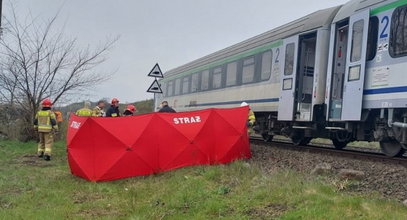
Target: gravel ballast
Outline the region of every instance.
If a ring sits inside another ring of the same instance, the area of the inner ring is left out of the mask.
[[[277,147],[275,143],[265,144],[252,143],[251,146],[253,156],[252,161],[260,164],[266,171],[271,172],[288,169],[309,175],[317,176],[319,172],[315,173],[315,169],[323,165],[323,167],[330,166],[329,177],[342,179],[348,175],[356,174],[358,178],[352,179],[352,184],[346,189],[355,192],[366,193],[364,192],[372,193],[376,192],[387,198],[397,199],[404,202],[407,198],[407,184],[405,184],[407,177],[407,168],[402,165],[388,162],[358,159],[333,155],[329,155],[329,153],[322,153],[302,151]]]

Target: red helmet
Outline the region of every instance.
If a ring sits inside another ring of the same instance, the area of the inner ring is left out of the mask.
[[[42,102],[42,106],[45,107],[51,107],[52,105],[52,103],[50,99],[48,98],[44,99]]]
[[[111,102],[111,104],[119,103],[119,100],[117,98],[113,98]]]
[[[133,105],[128,105],[126,109],[127,110],[128,110],[133,113],[136,111],[136,107]]]

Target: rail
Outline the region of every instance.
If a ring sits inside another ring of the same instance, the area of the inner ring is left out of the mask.
[[[249,142],[261,145],[265,145],[274,147],[283,148],[288,150],[305,151],[315,153],[332,154],[330,155],[336,156],[356,159],[367,160],[372,160],[376,161],[393,163],[401,165],[407,167],[407,157],[403,156],[404,157],[388,157],[378,152],[366,151],[362,151],[350,149],[344,149],[340,150],[336,149],[331,145],[325,144],[311,144],[303,146],[302,145],[298,146],[294,145],[289,141],[280,139],[274,140],[274,138],[272,142],[266,142],[261,138],[251,137]]]

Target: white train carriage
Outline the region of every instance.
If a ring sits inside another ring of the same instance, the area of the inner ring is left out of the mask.
[[[355,140],[380,141],[383,152],[390,156],[402,155],[407,144],[407,77],[402,77],[407,66],[407,18],[407,1],[353,0],[342,6],[321,10],[285,25],[167,72],[161,83],[165,94],[156,96],[155,103],[157,107],[161,101],[166,100],[179,111],[188,111],[216,107],[234,107],[245,101],[249,103],[254,111],[258,120],[256,128],[266,140],[271,140],[274,135],[285,135],[290,137],[295,144],[306,144],[314,137],[331,138],[336,148],[343,148],[350,142]]]
[[[406,130],[402,127],[407,127],[407,117],[406,113],[407,101],[407,80],[403,75],[407,66],[407,42],[404,38],[407,34],[407,25],[404,21],[407,10],[407,1],[389,1],[377,0],[361,1],[354,0],[341,7],[334,19],[331,29],[330,51],[325,101],[327,111],[325,115],[328,124],[324,129],[335,130],[337,147],[344,147],[349,141],[356,140],[380,141],[383,152],[390,156],[396,156],[404,153],[407,137]]]
[[[321,62],[315,58],[321,55],[327,60],[329,36],[329,29],[334,13],[338,7],[319,11],[278,28],[195,61],[165,73],[165,79],[161,81],[163,88],[164,94],[156,97],[156,105],[164,99],[179,111],[187,111],[215,107],[238,107],[242,101],[247,101],[255,112],[273,112],[277,115],[281,90],[280,82],[282,73],[287,65],[293,71],[297,54],[293,49],[297,47],[297,43],[291,43],[292,39],[283,39],[294,35],[300,38],[305,48],[303,53],[306,57],[303,70],[308,80],[313,84],[315,71],[315,84],[319,86],[316,92],[321,94],[316,99],[308,100],[309,110],[312,101],[319,104],[323,103],[323,93],[325,89],[325,74],[318,74],[326,71],[326,62]],[[306,84],[304,88],[310,98],[313,92],[312,87]],[[288,56],[286,54],[286,45],[289,45]]]

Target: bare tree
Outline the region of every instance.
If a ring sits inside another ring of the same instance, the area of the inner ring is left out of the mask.
[[[4,22],[3,36],[0,40],[0,101],[21,110],[25,126],[22,131],[29,138],[34,138],[29,135],[33,133],[31,127],[35,112],[39,109],[40,103],[44,98],[50,98],[55,102],[66,96],[74,94],[99,84],[109,78],[109,74],[96,73],[91,70],[105,61],[107,52],[117,40],[117,38],[102,43],[97,48],[93,49],[89,46],[82,48],[79,47],[76,39],[67,38],[63,31],[58,29],[56,22],[58,15],[57,14],[49,20],[44,22],[37,18],[30,17],[29,22],[23,22],[17,17],[14,8],[10,17],[5,17]]]

